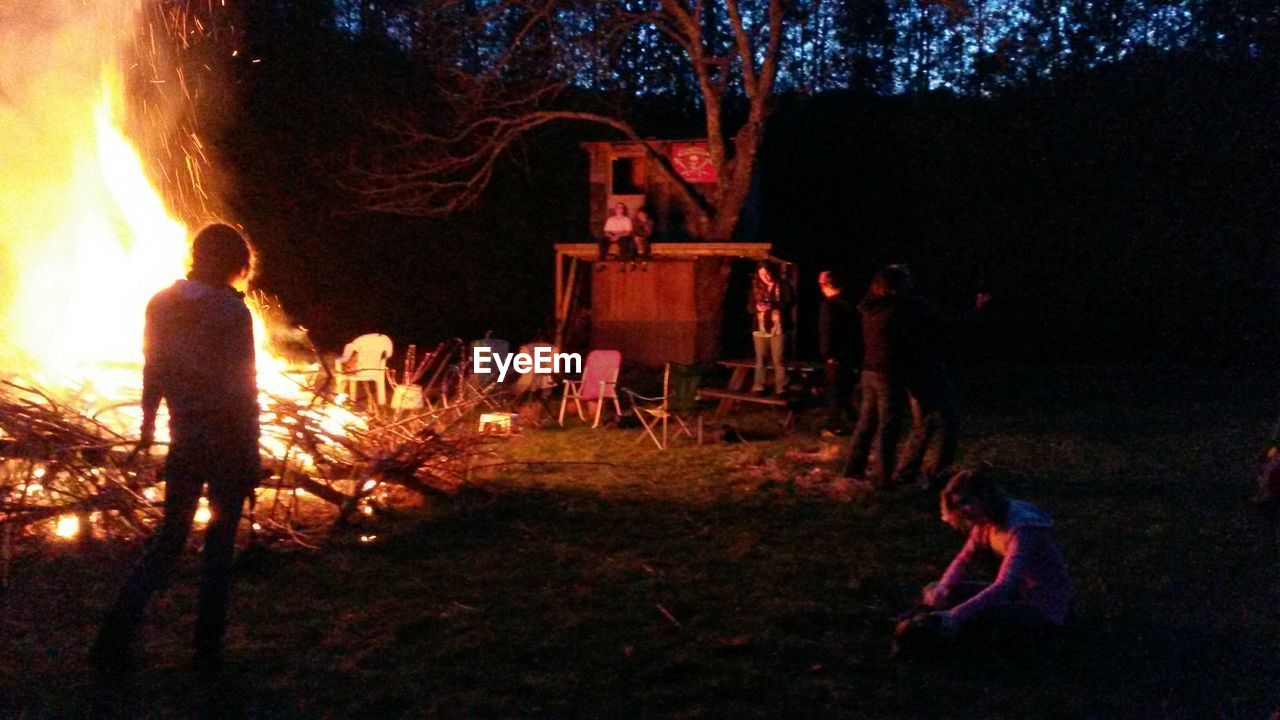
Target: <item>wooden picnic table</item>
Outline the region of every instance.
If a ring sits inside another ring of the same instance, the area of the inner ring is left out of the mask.
[[[699,399],[719,400],[715,414],[717,418],[723,417],[739,402],[783,408],[787,410],[787,416],[784,422],[784,427],[789,429],[794,419],[798,397],[782,397],[770,394],[755,394],[748,391],[746,387],[755,367],[754,360],[720,360],[719,365],[733,369],[726,388],[699,388]],[[803,361],[788,361],[784,363],[789,374],[794,373],[806,379],[812,374],[822,369],[822,363]],[[772,365],[766,365],[766,373],[772,374]]]

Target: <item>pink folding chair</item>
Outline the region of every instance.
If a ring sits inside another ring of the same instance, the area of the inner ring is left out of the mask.
[[[620,351],[614,350],[593,350],[586,357],[581,380],[564,380],[564,390],[559,416],[559,424],[563,426],[567,403],[572,399],[582,420],[586,421],[581,402],[586,401],[596,403],[593,429],[600,425],[602,409],[606,401],[612,400],[618,417],[622,413],[617,393],[617,381],[622,358]]]

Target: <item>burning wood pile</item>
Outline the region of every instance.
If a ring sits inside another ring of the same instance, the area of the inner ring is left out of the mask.
[[[0,544],[6,559],[14,542],[63,539],[134,538],[148,534],[160,516],[162,452],[134,452],[140,417],[142,326],[147,299],[186,273],[189,226],[222,216],[217,195],[204,178],[216,175],[198,127],[198,98],[222,98],[219,79],[243,61],[232,21],[216,4],[166,3],[49,3],[44,0],[6,0],[13,12],[0,12],[0,86],[0,276]],[[310,544],[326,529],[358,521],[401,493],[417,496],[452,492],[491,439],[463,421],[475,403],[456,403],[397,419],[348,408],[331,392],[332,378],[301,372],[266,346],[271,331],[278,330],[259,303],[253,307],[262,426],[261,452],[266,472],[248,520],[254,532]]]
[[[255,494],[247,521],[257,536],[312,546],[329,530],[358,523],[381,507],[417,497],[453,494],[465,484],[472,466],[487,455],[492,435],[472,431],[474,403],[458,404],[399,419],[353,411],[329,398],[324,380],[316,390],[285,395],[264,392],[262,454],[266,475]],[[80,398],[69,399],[25,380],[0,380],[0,533],[7,549],[13,541],[100,538],[130,539],[148,535],[159,519],[163,457],[135,451],[135,440],[106,418],[126,405],[90,411]],[[203,505],[196,522],[209,519]]]

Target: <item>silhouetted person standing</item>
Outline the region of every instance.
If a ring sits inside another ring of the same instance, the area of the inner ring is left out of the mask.
[[[916,360],[908,366],[906,381],[908,393],[916,403],[912,429],[902,455],[901,463],[895,471],[894,481],[902,483],[918,482],[922,488],[934,489],[944,481],[957,452],[960,426],[960,415],[955,383],[943,358],[957,330],[973,321],[989,300],[989,296],[984,293],[977,296],[974,308],[954,317],[942,313],[930,302],[915,292],[913,284],[902,300],[909,334],[918,350]],[[934,452],[926,459],[926,453],[932,448]]]
[[[910,291],[911,279],[905,266],[890,264],[876,273],[865,297],[859,305],[863,342],[863,357],[861,375],[861,400],[857,424],[850,442],[848,455],[842,473],[845,477],[862,479],[872,452],[872,440],[876,440],[874,456],[876,460],[871,476],[875,484],[883,486],[889,483],[894,470],[898,435],[907,399],[906,382],[916,351],[908,334],[907,320],[903,311],[903,297]]]
[[[158,408],[162,399],[168,404],[171,442],[164,469],[165,485],[164,517],[159,528],[104,621],[90,655],[93,666],[103,673],[127,669],[149,598],[168,583],[190,533],[202,488],[207,482],[211,519],[206,530],[193,666],[200,671],[220,669],[228,611],[235,536],[244,501],[262,475],[258,451],[259,423],[251,316],[240,293],[232,286],[249,278],[253,252],[244,237],[231,226],[216,224],[201,229],[193,239],[191,271],[187,278],[156,294],[147,305],[145,325],[141,449],[152,444]]]
[[[824,362],[824,375],[828,415],[824,429],[829,434],[842,434],[848,431],[847,424],[854,415],[853,396],[858,339],[857,325],[859,321],[856,309],[846,296],[843,279],[834,272],[824,271],[819,274],[818,283],[823,299],[819,314],[819,349]]]

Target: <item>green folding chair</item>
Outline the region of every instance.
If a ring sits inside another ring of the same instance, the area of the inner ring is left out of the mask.
[[[639,419],[645,431],[637,437],[637,442],[642,442],[645,437],[650,438],[661,451],[669,448],[669,423],[675,421],[677,434],[683,434],[695,439],[701,445],[703,432],[702,417],[698,415],[696,406],[700,381],[700,372],[696,367],[675,363],[667,363],[664,370],[662,395],[658,397],[647,397],[629,390],[624,391],[630,396],[635,416]],[[696,432],[690,427],[692,423],[696,428]]]

